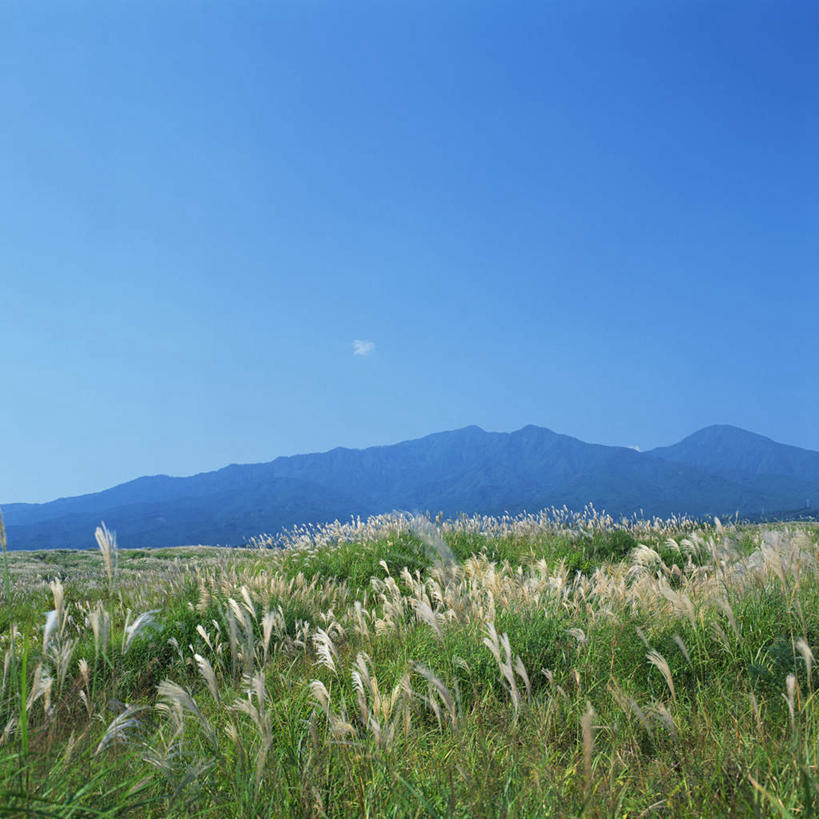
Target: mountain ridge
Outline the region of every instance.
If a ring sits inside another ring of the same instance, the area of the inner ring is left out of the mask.
[[[123,546],[162,546],[201,542],[237,544],[262,531],[277,531],[286,526],[405,509],[459,514],[534,511],[553,505],[580,508],[590,503],[613,514],[688,515],[739,514],[748,517],[819,504],[819,452],[777,443],[770,438],[727,425],[708,426],[672,445],[639,452],[631,448],[590,443],[533,424],[511,432],[491,432],[474,425],[392,444],[356,449],[337,447],[324,452],[282,456],[266,462],[235,464],[185,477],[143,476],[98,492],[38,504],[10,504],[3,507],[10,548],[39,548],[91,545],[93,529],[102,518],[117,532]]]

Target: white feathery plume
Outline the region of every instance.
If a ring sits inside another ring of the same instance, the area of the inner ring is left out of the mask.
[[[667,684],[673,699],[676,700],[676,696],[674,684],[669,665],[661,653],[653,649],[648,652],[647,657],[648,661],[660,671],[664,678]]]
[[[214,670],[208,659],[196,653],[194,657],[201,674],[205,681],[211,694],[217,702],[221,702],[221,699]]]
[[[418,619],[430,626],[434,631],[438,637],[442,637],[443,635],[436,615],[427,601],[422,599],[416,602],[415,609]]]
[[[336,673],[335,659],[337,658],[337,651],[333,642],[327,632],[318,627],[312,638],[317,657],[317,664],[322,665],[334,673]]]
[[[814,655],[805,638],[799,638],[796,643],[796,647],[803,659],[806,665],[809,687],[812,687],[812,667],[814,663]]]
[[[136,714],[146,710],[147,706],[138,706],[128,705],[121,714],[114,718],[108,726],[105,733],[95,751],[95,755],[99,753],[106,748],[113,742],[126,742],[128,739],[128,732],[132,729],[138,727],[140,723],[135,717]]]
[[[49,644],[54,633],[57,629],[58,625],[58,611],[55,609],[46,613],[46,622],[44,626],[43,637],[43,653],[47,652]]]
[[[128,624],[127,619],[124,631],[126,638],[122,650],[122,654],[126,653],[133,640],[148,626],[154,622],[154,615],[160,611],[158,609],[141,613],[133,623]]]
[[[105,568],[109,583],[109,591],[113,590],[113,582],[116,572],[118,564],[118,551],[116,539],[116,535],[109,530],[104,522],[95,529],[95,538],[103,558]]]

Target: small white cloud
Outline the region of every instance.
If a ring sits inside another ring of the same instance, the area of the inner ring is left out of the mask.
[[[352,343],[353,349],[353,354],[356,356],[369,356],[375,349],[375,343],[368,340],[355,339]]]
[[[638,452],[640,452],[642,451],[640,446],[635,444],[636,445],[631,445],[629,448],[634,450]]]

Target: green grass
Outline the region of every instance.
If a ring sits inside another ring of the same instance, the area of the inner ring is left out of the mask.
[[[112,588],[99,552],[8,552],[0,657],[5,669],[0,697],[0,816],[592,816],[669,815],[812,816],[819,808],[819,728],[812,652],[819,651],[819,530],[805,526],[699,528],[689,522],[619,525],[598,519],[553,525],[540,520],[465,520],[439,523],[456,565],[440,565],[438,551],[405,521],[312,535],[296,549],[121,549]],[[110,634],[103,652],[90,623],[100,610],[110,617]],[[757,561],[762,539],[796,562]],[[44,625],[60,594],[65,602],[43,652]],[[154,610],[154,622],[128,641],[125,625]],[[492,626],[498,635],[498,658],[490,647]]]

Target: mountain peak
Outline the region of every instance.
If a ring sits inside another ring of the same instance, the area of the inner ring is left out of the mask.
[[[782,476],[803,480],[819,480],[819,453],[813,451],[779,443],[766,436],[734,426],[722,424],[708,426],[688,436],[676,444],[651,450],[647,454],[669,461],[686,464],[734,479],[744,476]]]
[[[467,426],[453,430],[452,433],[457,434],[484,434],[487,432],[483,428],[477,425],[467,425]]]
[[[683,441],[692,440],[712,440],[716,439],[750,441],[750,440],[767,441],[775,444],[770,438],[734,425],[724,424],[714,424],[702,428],[686,437]]]

